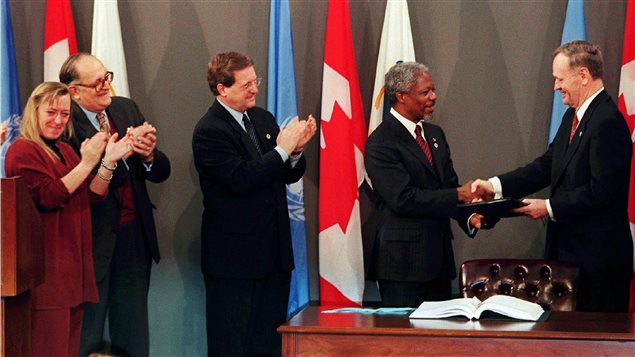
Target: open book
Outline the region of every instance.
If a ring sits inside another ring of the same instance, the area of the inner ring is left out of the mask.
[[[481,302],[478,298],[461,298],[444,301],[432,301],[423,303],[409,316],[411,319],[418,318],[442,318],[454,316],[464,316],[470,319],[479,319],[484,311],[489,311],[512,318],[522,320],[537,321],[541,316],[544,311],[540,305],[506,295],[494,295]]]

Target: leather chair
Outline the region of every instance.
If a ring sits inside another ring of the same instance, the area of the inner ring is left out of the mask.
[[[462,297],[470,298],[475,296],[482,301],[493,295],[502,294],[513,296],[528,301],[540,304],[545,310],[558,311],[575,311],[577,287],[577,278],[580,270],[573,265],[545,260],[515,259],[482,259],[467,261],[461,265],[459,276],[459,292]]]

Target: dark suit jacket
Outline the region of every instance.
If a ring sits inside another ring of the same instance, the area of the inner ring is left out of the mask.
[[[151,170],[147,171],[139,156],[134,154],[125,160],[131,171],[126,170],[126,165],[120,160],[109,185],[109,192],[105,201],[92,203],[91,208],[93,228],[93,254],[97,281],[101,280],[106,272],[113,254],[116,240],[115,230],[118,225],[120,204],[116,189],[130,176],[138,213],[152,257],[157,263],[160,258],[155,225],[152,209],[155,208],[149,197],[146,186],[146,180],[157,183],[164,181],[170,176],[170,162],[164,153],[155,148],[154,159]],[[116,128],[120,138],[125,135],[128,127],[135,127],[142,124],[146,120],[133,100],[122,97],[113,97],[111,105],[105,110]],[[97,131],[90,122],[81,108],[73,101],[72,106],[72,115],[74,134],[71,143],[78,153],[81,143],[84,139],[92,137]]]
[[[370,278],[391,280],[424,282],[432,280],[442,274],[452,277],[456,277],[456,271],[451,241],[453,237],[450,227],[450,218],[457,218],[462,229],[467,232],[467,217],[457,217],[458,192],[458,178],[453,168],[450,151],[444,133],[438,125],[423,123],[426,139],[430,146],[434,163],[434,168],[430,165],[421,149],[414,138],[394,116],[387,114],[380,125],[368,138],[365,148],[365,165],[373,186],[375,197],[375,209],[373,220],[375,228],[370,230],[374,236],[373,249],[370,271]]]
[[[632,275],[633,250],[627,213],[627,208],[632,145],[625,120],[606,91],[602,91],[592,102],[582,118],[570,146],[568,141],[575,110],[570,107],[563,117],[562,123],[552,143],[545,154],[526,166],[500,176],[504,196],[523,197],[550,185],[550,203],[556,220],[548,223],[546,250],[546,258],[572,263],[581,266],[581,275],[597,279],[608,276],[628,278]]]
[[[262,145],[264,153],[261,157],[248,135],[231,115],[219,102],[215,101],[195,127],[192,144],[195,163],[199,176],[203,197],[204,210],[202,222],[202,271],[214,277],[245,279],[261,278],[275,270],[289,272],[294,268],[285,184],[296,182],[302,177],[306,164],[303,156],[293,169],[289,162],[284,163],[278,152],[274,150],[279,129],[272,114],[261,108],[255,107],[247,111]]]

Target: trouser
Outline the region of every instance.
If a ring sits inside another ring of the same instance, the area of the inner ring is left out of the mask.
[[[444,275],[428,282],[408,282],[385,280],[379,280],[378,283],[383,306],[390,307],[418,307],[423,301],[439,301],[451,299],[451,280],[448,275]]]
[[[82,323],[82,306],[77,307],[53,309],[34,309],[31,311],[32,345],[32,356],[78,356],[80,340],[80,334]]]
[[[630,279],[606,277],[589,277],[581,274],[578,283],[579,287],[577,297],[576,310],[590,312],[628,312],[629,302]]]
[[[204,274],[206,293],[206,308],[208,356],[279,356],[281,352],[281,335],[277,333],[276,328],[285,322],[290,285],[290,272],[275,272],[261,279],[220,279]]]
[[[148,245],[142,230],[141,222],[137,219],[120,225],[116,230],[117,239],[108,272],[104,276],[97,284],[100,299],[98,304],[86,304],[85,309],[81,340],[80,357],[84,357],[93,349],[100,345],[103,339],[105,320],[108,315],[109,333],[112,345],[120,348],[127,352],[131,357],[149,356],[148,296],[151,267],[151,256]]]

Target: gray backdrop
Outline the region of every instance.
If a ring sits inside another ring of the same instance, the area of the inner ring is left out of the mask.
[[[155,204],[162,260],[153,270],[150,297],[151,355],[202,355],[206,354],[203,280],[199,270],[199,232],[202,207],[197,175],[192,161],[191,138],[193,127],[213,101],[206,83],[206,66],[211,56],[221,51],[233,50],[247,53],[255,58],[257,73],[266,79],[269,1],[138,0],[118,1],[131,94],[149,121],[158,128],[159,146],[172,160],[172,176],[166,183],[149,186]],[[411,1],[409,5],[416,58],[430,67],[439,95],[434,121],[443,127],[452,148],[454,164],[461,181],[498,174],[528,162],[545,150],[552,102],[551,51],[559,45],[567,2],[563,0],[489,1]],[[299,111],[301,116],[320,113],[321,81],[327,1],[291,1]],[[524,218],[502,220],[493,231],[480,232],[475,240],[470,240],[454,225],[457,264],[467,259],[488,257],[537,258],[543,254],[545,223]],[[45,1],[10,0],[22,103],[43,77],[43,42]],[[604,48],[606,89],[616,99],[619,82],[625,8],[625,0],[587,0],[585,6],[588,38]],[[386,1],[350,1],[351,23],[364,110],[368,116],[372,94],[376,61]],[[308,164],[304,182],[312,300],[318,300],[317,237],[318,142],[314,139],[306,151]],[[90,52],[93,0],[74,0],[72,4],[79,50]],[[368,188],[362,191],[362,214],[365,221],[369,212]],[[265,106],[267,92],[264,84],[258,98],[259,105]]]

